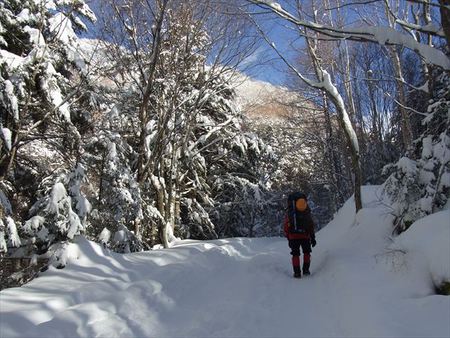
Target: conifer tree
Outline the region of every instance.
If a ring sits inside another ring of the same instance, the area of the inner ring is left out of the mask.
[[[396,231],[401,232],[405,230],[415,221],[425,216],[443,209],[447,205],[450,198],[450,117],[448,113],[450,108],[450,80],[448,74],[444,73],[437,76],[434,89],[422,123],[425,127],[425,131],[414,141],[415,149],[413,153],[405,155],[396,163],[385,168],[386,171],[392,171],[384,186],[385,192],[392,198],[394,214],[396,218],[395,223]]]
[[[51,172],[58,167],[71,167],[75,156],[80,150],[80,134],[72,121],[75,117],[70,109],[80,92],[81,84],[85,82],[88,70],[83,55],[79,52],[78,39],[74,31],[87,29],[82,20],[95,21],[95,16],[83,0],[65,1],[6,0],[0,3],[0,108],[2,112],[0,120],[0,192],[2,196],[3,222],[9,224],[8,229],[12,229],[12,218],[22,218],[36,200],[36,192],[42,179],[54,176]],[[7,236],[10,244],[18,243],[13,237],[16,232],[11,230]],[[76,219],[67,208],[65,215],[73,225]],[[55,183],[56,191],[63,195],[63,188]],[[11,208],[9,200],[14,197],[16,209]],[[69,227],[70,234],[75,228]],[[65,220],[59,225],[68,224]]]

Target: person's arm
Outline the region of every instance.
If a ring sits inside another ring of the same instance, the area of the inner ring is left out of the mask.
[[[289,229],[289,220],[287,215],[285,215],[284,222],[284,231],[285,237],[288,237]]]
[[[316,245],[315,232],[315,224],[312,218],[312,217],[311,213],[309,216],[310,220],[310,224],[309,233],[311,241],[312,246],[314,247]]]

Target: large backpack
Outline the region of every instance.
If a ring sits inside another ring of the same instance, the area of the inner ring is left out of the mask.
[[[307,199],[305,194],[300,192],[296,192],[289,195],[287,203],[288,210],[289,226],[289,233],[307,233],[307,211],[301,212],[296,209],[296,203],[298,199]]]

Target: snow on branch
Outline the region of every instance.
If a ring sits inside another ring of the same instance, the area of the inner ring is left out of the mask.
[[[304,27],[325,35],[335,38],[359,41],[375,42],[381,45],[397,45],[405,47],[416,52],[424,59],[426,63],[433,64],[441,67],[446,70],[450,70],[450,60],[443,52],[431,46],[417,42],[414,37],[398,32],[394,28],[377,26],[371,27],[349,28],[338,28],[316,23],[309,21],[300,19],[279,6],[274,6],[272,1],[258,0],[246,0],[256,5],[270,10],[282,18],[298,26]],[[430,27],[424,27],[428,32],[435,31]],[[436,34],[439,35],[437,29]]]
[[[204,135],[203,135],[195,142],[189,147],[189,151],[192,152],[195,147],[200,143],[202,143],[206,141],[210,136],[219,131],[233,122],[234,117],[231,117],[231,118],[220,124],[219,124],[213,128]]]
[[[442,28],[432,23],[423,26],[416,24],[410,23],[400,19],[396,18],[396,23],[406,28],[415,30],[424,33],[435,35],[440,37],[445,38],[445,34]]]
[[[332,83],[330,74],[326,70],[322,69],[323,77],[323,82],[317,85],[323,87],[328,94],[332,97],[332,101],[334,102],[338,109],[338,110],[342,112],[342,117],[345,130],[346,128],[346,133],[348,134],[354,150],[359,153],[359,146],[356,134],[353,128],[349,117],[346,111],[345,104],[342,97],[338,91],[335,85]]]

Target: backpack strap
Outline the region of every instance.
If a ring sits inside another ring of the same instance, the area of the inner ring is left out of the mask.
[[[296,200],[292,200],[292,208],[294,224],[293,225],[296,230],[297,230],[297,220],[296,205],[295,207]]]

